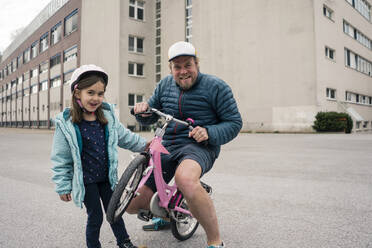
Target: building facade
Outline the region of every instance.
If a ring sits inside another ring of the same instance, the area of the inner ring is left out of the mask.
[[[183,40],[192,42],[196,48],[202,72],[219,76],[231,86],[243,118],[243,131],[280,132],[311,132],[316,113],[320,111],[348,112],[354,120],[354,131],[372,130],[372,37],[371,4],[368,0],[288,0],[284,5],[281,1],[205,0],[114,0],[110,1],[88,0],[53,0],[12,44],[4,51],[0,69],[0,126],[50,128],[54,116],[70,103],[71,95],[68,82],[74,69],[80,65],[94,63],[105,69],[110,77],[106,95],[107,100],[117,105],[117,114],[126,126],[138,130],[139,126],[129,113],[129,109],[137,102],[144,101],[150,97],[158,81],[169,73],[167,54],[168,47],[176,41]]]

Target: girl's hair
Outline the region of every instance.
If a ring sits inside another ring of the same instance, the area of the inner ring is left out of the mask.
[[[94,74],[90,74],[83,78],[79,80],[79,81],[72,93],[71,105],[71,109],[70,113],[72,120],[73,123],[80,123],[83,119],[83,110],[77,102],[77,100],[75,97],[75,90],[77,89],[81,90],[89,87],[100,81],[104,84],[104,90],[106,90],[106,86],[105,82],[101,76]],[[100,106],[99,106],[95,112],[95,114],[99,122],[104,125],[108,123],[107,119],[105,117],[102,109],[102,105]]]

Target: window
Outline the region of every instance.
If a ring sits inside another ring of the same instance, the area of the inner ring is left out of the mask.
[[[64,35],[66,36],[77,30],[78,22],[78,11],[77,9],[75,10],[65,18],[64,23],[65,26],[64,31]]]
[[[143,40],[145,39],[133,36],[129,36],[129,38],[128,42],[129,46],[128,50],[132,52],[143,53]]]
[[[156,82],[160,81],[161,75],[161,56],[160,52],[161,46],[161,0],[156,0],[156,33],[155,40],[155,58],[156,62],[155,66],[156,70],[155,79]],[[159,23],[158,21],[159,19]]]
[[[185,37],[185,41],[190,42],[191,42],[192,34],[192,1],[190,0],[185,0],[186,2],[186,21]]]
[[[33,94],[37,93],[38,89],[38,85],[37,84],[33,84],[32,86],[31,84],[31,94]]]
[[[14,81],[11,81],[11,88],[15,88],[17,84],[16,80],[12,80]]]
[[[32,78],[38,76],[38,67],[37,67],[33,69],[32,69],[30,73],[30,77]]]
[[[23,53],[23,62],[24,64],[29,62],[30,60],[30,48],[27,48]]]
[[[50,68],[52,68],[57,65],[60,64],[61,60],[61,55],[60,53],[50,58]]]
[[[131,107],[132,107],[137,103],[143,102],[144,98],[143,99],[143,95],[137,94],[128,94],[128,106]]]
[[[138,63],[129,62],[128,65],[128,74],[132,76],[144,76],[144,74],[143,70],[144,64]]]
[[[71,60],[77,57],[77,47],[76,45],[70,48],[65,50],[64,53],[64,62]]]
[[[35,58],[38,54],[38,41],[35,41],[31,46],[31,59]]]
[[[40,86],[39,87],[40,91],[44,91],[48,89],[48,81],[46,80],[41,82],[40,81]]]
[[[369,3],[365,0],[345,0],[349,3],[363,16],[368,20],[370,21],[371,20],[370,15],[370,11],[371,7]]]
[[[70,70],[72,71],[69,71],[65,73],[64,74],[64,79],[63,83],[65,84],[68,83],[71,78],[72,74],[74,70]]]
[[[23,90],[21,89],[17,91],[17,98],[19,98],[23,96]]]
[[[18,67],[17,66],[17,60],[15,57],[12,61],[12,72],[15,72]]]
[[[344,33],[348,35],[359,42],[363,45],[369,49],[372,49],[372,43],[371,39],[363,34],[362,32],[355,28],[347,22],[344,19],[343,24],[343,29]]]
[[[356,121],[356,129],[360,129],[360,127],[361,121]]]
[[[60,41],[61,39],[61,32],[62,26],[60,21],[59,23],[54,26],[51,30],[51,45],[53,45]]]
[[[326,91],[326,97],[329,99],[336,99],[336,91],[335,89],[327,88]]]
[[[30,77],[30,72],[28,71],[24,73],[23,76],[23,81],[25,81],[29,79]]]
[[[135,0],[130,0],[129,3],[129,17],[132,18],[139,20],[144,20],[144,3],[143,1]]]
[[[22,53],[17,57],[17,62],[19,68],[22,64],[23,60],[23,53]]]
[[[333,60],[335,59],[335,50],[328,47],[325,47],[325,56],[330,59]]]
[[[350,103],[360,104],[367,105],[372,105],[372,96],[362,95],[363,94],[354,93],[346,91],[345,94],[345,100]]]
[[[46,61],[42,63],[39,65],[39,74],[40,74],[44,73],[48,71],[48,65],[49,67],[48,61]]]
[[[327,17],[331,20],[333,20],[333,12],[334,14],[333,10],[332,10],[328,7],[325,5],[323,5],[323,15]]]
[[[9,63],[7,67],[8,67],[9,76],[12,72],[12,63]]]
[[[359,55],[354,53],[348,49],[346,47],[345,49],[345,65],[356,70],[365,74],[369,76],[372,76],[372,62],[369,61]]]
[[[52,79],[51,78],[50,85],[51,83],[51,88],[59,87],[61,84],[61,77],[59,76],[57,77],[56,77]]]
[[[40,53],[41,53],[48,49],[48,32],[44,34],[40,39]]]

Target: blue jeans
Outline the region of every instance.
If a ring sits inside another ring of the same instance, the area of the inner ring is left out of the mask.
[[[99,241],[100,231],[101,226],[103,221],[103,214],[102,210],[101,201],[102,201],[105,212],[106,212],[109,202],[113,192],[109,182],[103,182],[101,183],[94,183],[85,185],[85,193],[84,204],[86,208],[88,216],[86,228],[86,242],[88,248],[100,248],[101,246]],[[118,244],[124,243],[123,242],[130,237],[129,236],[126,230],[123,219],[122,218],[115,223],[111,225],[112,230],[116,238]]]

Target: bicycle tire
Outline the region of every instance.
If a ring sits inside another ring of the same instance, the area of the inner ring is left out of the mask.
[[[109,223],[112,224],[118,221],[124,213],[134,196],[134,194],[143,176],[143,172],[148,161],[147,157],[141,154],[135,157],[130,163],[123,173],[118,183],[115,188],[109,203],[106,214],[106,218]]]
[[[194,216],[186,215],[180,212],[175,211],[174,214],[175,219],[171,218],[170,224],[171,226],[171,230],[174,237],[180,241],[184,241],[188,239],[193,236],[199,225],[199,223]],[[188,208],[186,200],[184,198],[180,201],[179,206],[187,210],[188,210]]]

